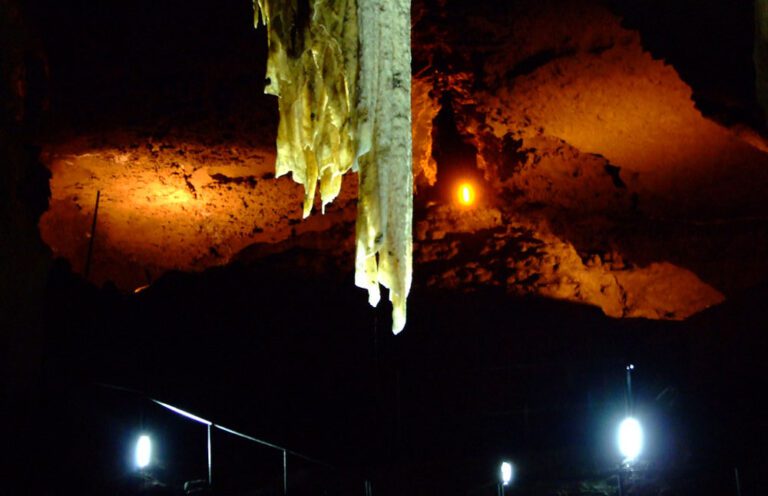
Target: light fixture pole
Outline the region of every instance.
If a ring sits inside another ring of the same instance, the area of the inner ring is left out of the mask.
[[[634,368],[634,364],[630,364],[626,366],[626,415],[630,417],[633,413],[634,407],[633,401],[632,386],[632,379],[631,375]]]

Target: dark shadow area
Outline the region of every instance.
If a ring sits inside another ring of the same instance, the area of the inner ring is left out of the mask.
[[[440,99],[440,110],[434,120],[433,125],[433,156],[437,164],[437,180],[434,186],[426,190],[422,196],[442,204],[454,202],[458,185],[464,182],[468,182],[478,185],[482,184],[482,175],[477,166],[477,148],[470,143],[469,137],[463,136],[459,133],[455,117],[456,113],[453,95],[447,90]]]
[[[662,59],[673,65],[684,81],[693,88],[693,99],[702,113],[728,125],[746,123],[759,129],[763,127],[763,118],[760,114],[755,92],[755,74],[753,57],[754,35],[754,5],[752,1],[736,0],[606,0],[607,4],[623,18],[625,27],[640,31],[644,47],[655,57]]]
[[[526,468],[519,482],[525,488],[604,475],[616,467],[614,429],[624,410],[624,364],[636,363],[635,402],[648,431],[647,459],[666,485],[679,476],[684,487],[706,470],[727,471],[735,465],[754,475],[765,467],[765,408],[758,392],[767,385],[761,359],[768,352],[762,332],[766,319],[753,303],[763,297],[756,294],[706,313],[686,323],[607,319],[597,309],[549,300],[516,299],[494,291],[460,294],[416,288],[411,299],[408,328],[400,337],[390,335],[387,309],[369,309],[363,292],[346,282],[276,269],[295,255],[276,255],[252,266],[232,266],[195,275],[168,274],[142,293],[131,297],[85,285],[62,266],[54,273],[48,293],[45,368],[49,417],[43,425],[45,471],[77,487],[88,487],[89,481],[117,479],[131,469],[114,461],[131,453],[133,438],[119,433],[141,428],[141,410],[111,424],[98,415],[104,401],[93,385],[104,382],[135,388],[201,416],[342,466],[350,478],[371,478],[380,494],[463,494],[493,477],[498,458],[511,456]],[[218,471],[234,488],[263,483],[237,470],[239,448],[219,443]],[[98,434],[107,445],[97,461],[83,465]],[[169,438],[170,447],[189,438],[175,435],[160,424],[154,428]],[[102,431],[85,437],[94,418],[100,418]],[[163,483],[179,486],[170,464]],[[63,461],[60,453],[68,448],[73,453]],[[205,456],[202,446],[191,451]]]
[[[50,127],[54,134],[86,133],[93,130],[143,128],[161,136],[172,129],[207,130],[213,139],[236,132],[247,134],[250,128],[259,128],[257,120],[268,118],[277,123],[275,98],[263,94],[267,46],[265,29],[254,29],[252,2],[186,2],[175,0],[159,2],[118,0],[95,3],[84,0],[64,3],[45,0],[31,0],[25,9],[35,28],[48,58],[51,84],[51,112]]]

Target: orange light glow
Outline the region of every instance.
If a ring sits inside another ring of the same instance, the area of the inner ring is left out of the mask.
[[[457,197],[460,204],[464,206],[470,206],[474,204],[476,199],[476,195],[475,188],[469,183],[462,183],[458,188],[457,193]]]

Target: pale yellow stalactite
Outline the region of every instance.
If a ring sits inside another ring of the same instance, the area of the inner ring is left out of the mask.
[[[268,28],[269,58],[267,69],[268,84],[265,91],[279,97],[280,120],[278,129],[276,175],[280,176],[291,172],[294,180],[305,186],[304,218],[308,216],[312,209],[318,183],[323,207],[332,201],[340,191],[342,175],[352,166],[355,152],[354,136],[355,130],[353,106],[355,101],[354,91],[356,87],[358,39],[355,0],[258,0],[257,9]]]
[[[379,283],[388,288],[393,307],[393,332],[398,333],[405,325],[407,296],[410,290],[412,270],[412,202],[413,196],[411,108],[410,0],[256,0],[257,10],[268,30],[269,48],[267,92],[279,97],[280,120],[277,147],[277,176],[289,173],[305,188],[304,217],[311,212],[318,182],[323,207],[336,197],[341,185],[341,176],[352,167],[359,172],[359,196],[356,235],[356,285],[368,289],[370,303],[375,306],[380,299]]]

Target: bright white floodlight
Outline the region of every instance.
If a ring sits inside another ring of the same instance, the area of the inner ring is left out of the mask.
[[[641,425],[639,421],[632,417],[626,417],[621,423],[619,427],[618,440],[619,450],[626,462],[632,462],[639,456],[643,448],[643,433]]]
[[[501,465],[501,480],[504,486],[508,485],[512,479],[513,475],[513,468],[511,463],[505,461]]]
[[[144,468],[148,466],[150,462],[151,456],[151,441],[148,435],[141,435],[138,440],[136,446],[135,458],[136,464],[138,468]]]

